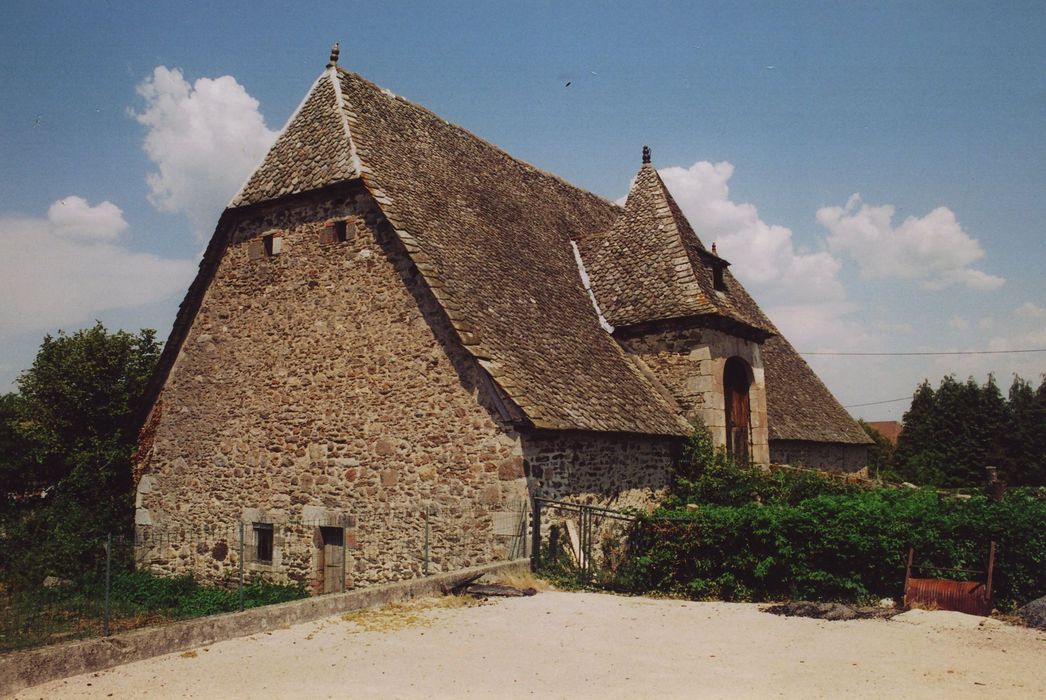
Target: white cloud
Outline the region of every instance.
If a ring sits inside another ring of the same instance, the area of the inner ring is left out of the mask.
[[[841,301],[847,296],[837,276],[842,265],[827,251],[805,252],[796,249],[790,228],[769,224],[760,218],[756,207],[749,203],[736,203],[730,199],[729,181],[734,173],[734,166],[728,162],[712,163],[700,160],[689,168],[671,167],[659,171],[661,177],[705,244],[717,243],[718,252],[733,264],[731,271],[745,283],[754,285],[778,303]]]
[[[1041,307],[1031,302],[1026,302],[1014,310],[1014,315],[1021,318],[1028,319],[1046,319],[1046,308]]]
[[[957,331],[967,331],[971,325],[968,319],[962,316],[956,315],[951,318],[948,322],[949,327]]]
[[[962,284],[974,289],[989,290],[1002,286],[1006,279],[969,267],[986,254],[978,242],[964,231],[951,210],[945,207],[938,207],[923,217],[908,217],[896,229],[892,222],[895,212],[893,205],[870,205],[863,202],[858,194],[853,194],[844,207],[825,207],[818,210],[816,219],[829,230],[828,245],[832,252],[849,255],[866,278],[890,277],[919,280],[925,288],[939,289],[955,284]]]
[[[731,262],[731,270],[741,281],[791,342],[802,349],[856,347],[863,342],[871,342],[868,332],[852,319],[856,306],[848,302],[839,275],[842,264],[827,251],[808,252],[797,249],[790,228],[764,222],[753,204],[734,202],[730,197],[729,181],[734,173],[734,166],[728,162],[713,163],[701,160],[688,168],[670,167],[658,171],[664,182],[705,245],[716,243],[719,254]]]
[[[138,307],[165,299],[187,288],[196,267],[193,261],[165,259],[152,254],[135,252],[115,241],[127,227],[120,209],[107,201],[93,207],[80,197],[68,197],[51,204],[47,218],[0,217],[0,246],[4,252],[0,259],[0,295],[5,301],[0,307],[0,337],[11,337],[33,331],[52,331],[60,327],[87,322],[101,311]]]
[[[151,191],[150,200],[159,210],[185,214],[190,220],[194,234],[200,241],[209,237],[220,213],[275,140],[277,132],[268,129],[258,108],[259,104],[233,77],[201,78],[190,84],[180,70],[158,66],[136,89],[145,102],[145,109],[131,114],[148,129],[143,148],[159,170],[146,176]]]
[[[49,207],[47,217],[55,235],[73,239],[89,241],[112,241],[128,228],[121,209],[108,201],[104,201],[95,207],[90,206],[86,200],[77,196],[70,196],[56,201]]]

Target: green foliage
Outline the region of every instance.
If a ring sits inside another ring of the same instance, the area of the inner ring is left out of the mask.
[[[990,503],[981,495],[963,499],[940,495],[934,490],[872,489],[841,483],[812,472],[772,471],[737,466],[714,448],[706,430],[698,425],[680,464],[673,492],[654,515],[640,516],[627,536],[627,552],[616,566],[608,568],[602,583],[611,588],[632,592],[659,592],[699,599],[748,600],[803,599],[859,602],[902,595],[907,551],[914,547],[921,574],[955,579],[956,574],[926,565],[985,570],[990,540],[998,542],[994,582],[997,606],[1008,610],[1046,593],[1046,500],[1041,490],[1015,489],[1000,503]]]
[[[8,395],[0,404],[0,443],[11,450],[0,463],[0,476],[5,496],[0,503],[0,547],[9,555],[0,560],[0,577],[38,583],[48,573],[69,577],[91,565],[99,550],[82,546],[85,541],[103,539],[106,533],[126,532],[132,524],[131,467],[134,435],[128,423],[157,362],[161,347],[151,329],[132,334],[121,331],[109,333],[101,324],[73,333],[45,337],[32,366],[18,378],[19,395]]]
[[[911,406],[904,416],[904,425],[890,469],[884,475],[894,479],[947,488],[977,486],[984,483],[984,466],[997,466],[1010,485],[1046,485],[1046,379],[1036,391],[1017,375],[1005,399],[992,376],[982,386],[971,378],[961,383],[952,376],[946,376],[935,391],[926,380],[916,389]]]
[[[0,652],[30,646],[99,633],[104,612],[104,573],[91,571],[63,584],[49,588],[39,586],[15,591],[0,606]],[[190,575],[164,577],[128,568],[122,568],[112,573],[110,593],[111,616],[113,629],[124,629],[152,621],[184,619],[236,611],[241,603],[236,588],[202,585]],[[308,591],[300,584],[276,584],[259,577],[244,587],[244,608],[250,608],[308,597]]]
[[[1010,429],[1011,439],[1006,443],[1008,470],[1007,476],[1021,484],[1046,486],[1046,378],[1035,391],[1029,383],[1015,375],[1008,393],[1008,405],[1010,413]]]
[[[28,472],[27,465],[30,449],[30,443],[22,429],[22,417],[24,413],[24,400],[16,393],[0,394],[0,516],[11,511],[15,507],[17,496],[25,490],[25,480]]]
[[[768,471],[757,467],[739,466],[732,461],[723,449],[714,446],[710,433],[703,425],[697,424],[676,465],[676,476],[672,491],[663,504],[664,508],[670,510],[684,507],[687,503],[729,506],[740,506],[751,502],[792,504],[821,494],[841,494],[853,492],[856,487],[830,479],[827,475],[807,470],[778,470]]]
[[[793,505],[751,503],[741,506],[704,506],[695,511],[662,511],[637,523],[631,536],[632,556],[618,577],[634,591],[659,591],[692,597],[731,600],[797,599],[859,601],[902,595],[906,552],[914,546],[917,563],[985,570],[989,540],[998,541],[995,581],[997,605],[1008,610],[1046,593],[1046,535],[1039,524],[1046,518],[1046,502],[1027,493],[1011,493],[1002,503],[992,504],[982,497],[960,500],[940,497],[933,491],[870,490],[848,494],[816,496]],[[941,569],[928,574],[955,577]]]

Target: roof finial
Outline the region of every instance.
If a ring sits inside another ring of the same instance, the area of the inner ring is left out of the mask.
[[[340,52],[340,46],[339,42],[335,42],[331,49],[330,55],[329,62],[326,67],[330,68],[337,65],[338,60]]]
[[[715,255],[717,255],[717,251],[716,242],[712,242],[711,248],[711,252]]]
[[[642,160],[643,164],[651,164],[651,152],[649,146],[644,145],[642,151]]]

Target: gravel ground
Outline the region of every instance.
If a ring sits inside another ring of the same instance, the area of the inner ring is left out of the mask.
[[[686,698],[811,697],[999,698],[1046,697],[1046,633],[955,613],[915,611],[888,620],[827,621],[770,615],[749,604],[703,603],[585,593],[544,592],[530,598],[503,599],[474,607],[429,600],[309,623],[50,683],[20,692],[17,698],[324,698],[370,697],[391,698]]]

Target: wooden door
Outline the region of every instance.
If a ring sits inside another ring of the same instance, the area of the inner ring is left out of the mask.
[[[738,464],[745,465],[749,464],[750,424],[750,405],[749,396],[750,378],[748,364],[737,356],[727,359],[724,370],[724,386],[726,421],[726,445],[728,453]]]
[[[344,546],[343,529],[339,527],[320,527],[321,542],[320,571],[320,576],[323,586],[323,593],[340,592],[344,590],[344,581],[343,577],[344,565]]]

